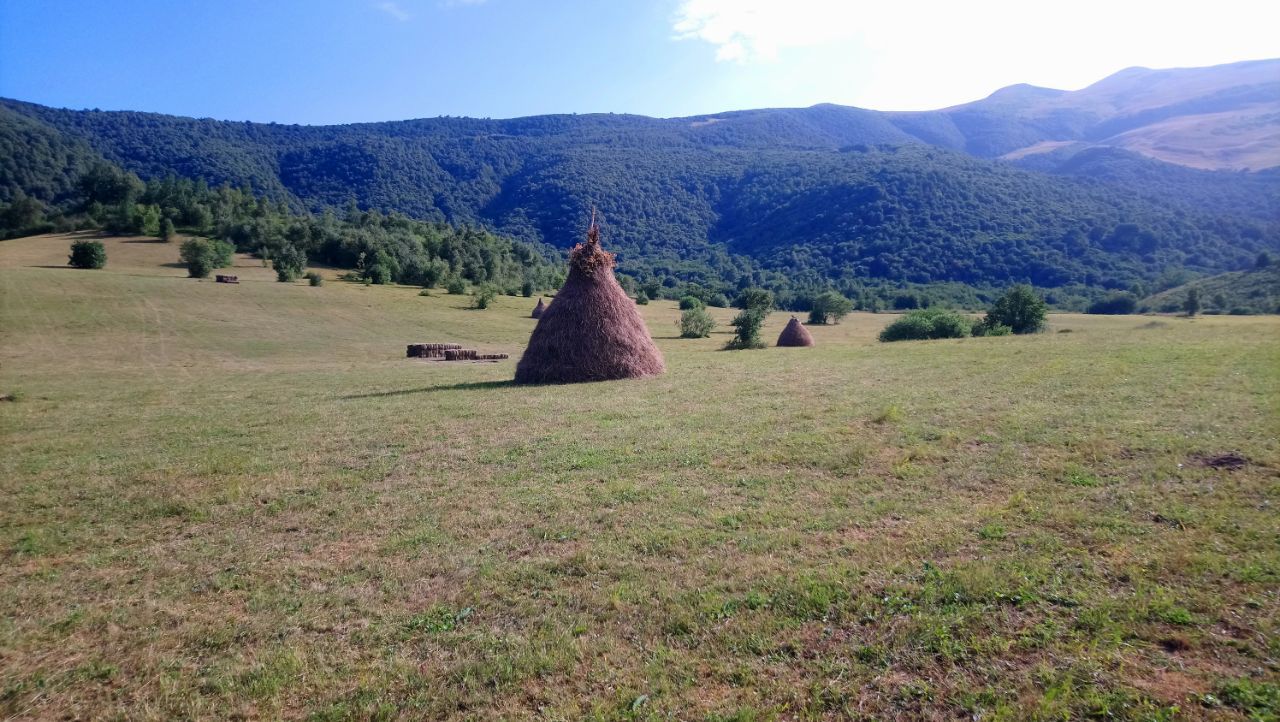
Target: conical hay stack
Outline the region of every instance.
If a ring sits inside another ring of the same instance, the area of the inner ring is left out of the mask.
[[[515,383],[573,383],[653,376],[665,372],[663,357],[653,342],[634,301],[626,295],[613,274],[613,256],[599,247],[599,232],[593,221],[586,243],[577,245],[571,252],[569,273],[564,285],[546,308],[531,335],[529,345],[517,366]]]
[[[810,333],[798,319],[793,315],[790,320],[779,336],[776,345],[780,347],[806,347],[813,346],[814,342]]]
[[[531,318],[538,319],[542,316],[546,308],[543,299],[539,298],[537,305],[533,309],[531,313]]]

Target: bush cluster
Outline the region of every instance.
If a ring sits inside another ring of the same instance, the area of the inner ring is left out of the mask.
[[[972,333],[975,324],[973,320],[954,311],[934,308],[909,311],[880,332],[879,340],[885,342],[908,340],[920,340],[969,337]]]
[[[1137,299],[1130,293],[1118,293],[1107,298],[1096,301],[1088,307],[1087,313],[1103,315],[1125,315],[1134,313],[1137,307]]]

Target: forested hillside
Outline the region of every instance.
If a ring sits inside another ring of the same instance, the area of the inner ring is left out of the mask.
[[[1090,151],[1055,158],[1027,157],[1028,169],[924,144],[920,138],[949,130],[921,115],[913,120],[839,106],[737,112],[697,118],[661,119],[611,114],[544,116],[506,120],[443,118],[342,126],[292,126],[194,119],[135,112],[70,111],[0,100],[0,142],[7,143],[0,202],[10,202],[20,191],[54,206],[63,201],[88,162],[102,158],[146,180],[177,177],[247,188],[292,213],[346,210],[349,204],[433,223],[480,227],[533,244],[565,248],[578,241],[591,207],[602,210],[608,246],[619,253],[619,269],[643,284],[697,284],[727,292],[748,283],[793,290],[834,286],[853,296],[869,286],[952,283],[987,289],[1023,281],[1050,288],[1160,288],[1173,278],[1247,268],[1261,251],[1280,252],[1276,198],[1280,196],[1280,173],[1211,173],[1152,161],[1130,153]]]

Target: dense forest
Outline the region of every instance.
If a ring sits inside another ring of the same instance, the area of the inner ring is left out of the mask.
[[[499,236],[481,228],[410,219],[402,214],[360,209],[350,202],[343,210],[328,209],[318,214],[301,213],[285,203],[225,183],[214,189],[205,182],[170,175],[145,181],[96,155],[86,147],[18,118],[0,116],[0,178],[6,199],[0,206],[0,237],[89,227],[122,233],[150,235],[167,240],[179,230],[229,241],[238,249],[268,259],[297,259],[353,269],[370,282],[446,285],[456,279],[509,293],[556,288],[563,276],[556,250]]]
[[[144,113],[58,110],[14,101],[0,101],[0,198],[10,234],[36,202],[50,215],[87,207],[81,178],[104,164],[147,181],[135,202],[180,210],[160,189],[180,186],[204,193],[241,193],[237,211],[205,228],[267,254],[289,235],[314,259],[346,266],[380,251],[397,257],[402,279],[416,282],[436,251],[419,256],[395,234],[458,237],[457,248],[505,248],[497,267],[471,252],[455,271],[473,280],[500,267],[505,284],[530,273],[546,283],[536,264],[577,241],[592,206],[604,212],[606,242],[617,253],[624,282],[669,296],[689,286],[728,296],[748,284],[770,287],[784,304],[802,306],[806,297],[832,287],[855,299],[872,293],[884,303],[927,287],[938,297],[980,303],[992,289],[1021,281],[1052,290],[1068,306],[1117,288],[1145,294],[1198,275],[1248,268],[1261,251],[1280,252],[1280,174],[1201,172],[1115,151],[1060,158],[1046,173],[923,144],[880,114],[835,106],[726,114],[700,119],[658,119],[620,115],[545,116],[507,120],[447,118],[341,126],[295,126],[202,120]],[[338,243],[329,231],[340,225],[370,236]]]

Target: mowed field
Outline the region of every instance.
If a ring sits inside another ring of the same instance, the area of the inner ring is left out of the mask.
[[[469,298],[339,282],[281,284],[256,260],[238,258],[239,286],[183,278],[175,245],[108,238],[106,270],[66,269],[67,237],[0,241],[0,719],[1024,719],[1276,719],[1280,690],[1280,318],[1051,317],[1049,332],[1031,336],[880,344],[875,335],[893,316],[854,314],[837,326],[812,327],[816,348],[723,352],[725,326],[707,340],[678,340],[670,301],[640,307],[668,362],[668,374],[649,380],[519,388],[508,383],[530,330],[532,299],[500,297],[488,311],[466,310]],[[453,341],[514,356],[501,364],[441,364],[403,358],[406,342]],[[774,312],[764,334],[772,341],[789,316]]]

